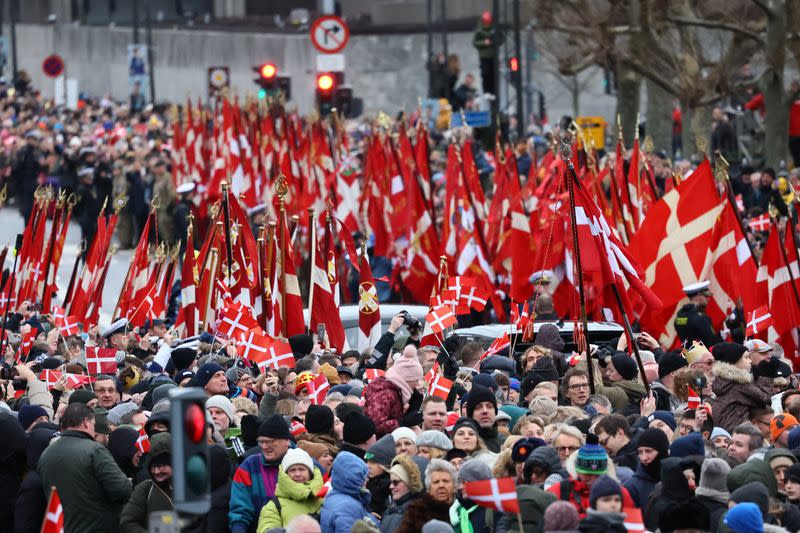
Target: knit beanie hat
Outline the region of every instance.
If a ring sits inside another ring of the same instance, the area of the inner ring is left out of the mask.
[[[747,351],[746,347],[738,343],[725,342],[714,345],[712,348],[712,353],[716,361],[727,363],[733,365],[737,363]]]
[[[655,420],[659,420],[663,422],[669,426],[673,431],[677,428],[677,424],[673,413],[669,411],[657,410],[652,413],[648,418],[648,424]]]
[[[637,444],[637,448],[644,447],[648,447],[658,451],[661,458],[665,457],[668,455],[670,443],[665,433],[659,429],[655,428],[648,428],[640,434]]]
[[[310,441],[306,440],[299,440],[297,443],[297,447],[307,452],[314,459],[318,460],[327,452],[331,452],[331,449],[327,445],[320,443]]]
[[[678,351],[671,351],[663,354],[660,360],[658,374],[660,380],[667,375],[689,365],[688,363],[683,355]]]
[[[379,439],[367,449],[364,458],[367,461],[373,461],[379,464],[388,471],[392,461],[395,456],[395,441],[391,434],[387,434]]]
[[[471,418],[462,417],[457,420],[453,427],[451,435],[455,435],[459,428],[466,426],[473,430],[477,435],[481,431],[479,426],[475,420]]]
[[[386,376],[394,375],[407,382],[416,382],[422,380],[423,376],[423,370],[416,353],[416,348],[412,345],[408,345],[403,351],[401,356],[395,360],[392,367],[386,371]]]
[[[563,352],[565,345],[565,340],[561,337],[559,327],[549,323],[545,323],[540,326],[538,331],[536,334],[533,344],[546,348],[560,352]]]
[[[422,529],[422,533],[453,533],[453,527],[447,522],[435,519],[431,519],[423,525]]]
[[[514,463],[524,463],[533,451],[539,447],[548,445],[543,439],[530,437],[520,439],[514,443],[512,450],[511,458]]]
[[[332,410],[326,405],[309,405],[304,421],[304,425],[309,433],[319,434],[323,434],[332,432],[334,425],[334,415]]]
[[[470,419],[473,415],[474,410],[477,405],[482,402],[490,402],[494,407],[495,412],[497,412],[497,399],[490,389],[475,384],[469,392],[469,398],[467,402],[467,414]]]
[[[624,380],[634,380],[638,374],[638,369],[637,364],[633,358],[626,353],[622,352],[616,354],[611,358],[611,362],[614,368],[621,375]]]
[[[409,440],[416,445],[417,434],[411,429],[407,427],[399,427],[390,433],[396,443],[398,441],[404,438]]]
[[[578,451],[575,465],[577,473],[581,474],[596,475],[601,475],[606,473],[608,460],[608,456],[606,450],[597,443],[597,438],[590,434],[586,441],[591,441],[581,447]]]
[[[699,485],[695,493],[698,496],[708,495],[711,493],[719,495],[722,494],[728,495],[727,476],[731,469],[730,465],[724,460],[719,458],[708,458],[703,461]]]
[[[466,482],[486,480],[492,478],[492,473],[490,468],[484,461],[477,459],[471,459],[462,464],[458,471],[458,482]]]
[[[789,467],[797,463],[797,460],[793,453],[787,449],[781,448],[772,448],[764,456],[764,460],[768,463],[773,470],[778,467],[781,466]]]
[[[481,373],[473,377],[472,382],[473,386],[478,385],[490,389],[495,393],[500,388],[496,381],[494,377],[490,374],[485,373]]]
[[[788,467],[784,472],[785,480],[788,481],[790,480],[795,483],[800,483],[800,463],[796,463]]]
[[[134,411],[138,409],[138,406],[133,401],[119,404],[110,409],[107,414],[107,421],[116,426],[120,425],[121,420],[125,415]]]
[[[85,389],[78,389],[71,393],[69,397],[68,404],[78,403],[82,403],[86,404],[90,401],[97,398],[96,394],[93,391]]]
[[[768,488],[762,483],[757,481],[753,481],[743,485],[730,493],[730,501],[737,503],[742,503],[746,502],[755,503],[760,510],[762,519],[764,519],[769,515],[770,499]]]
[[[258,433],[258,437],[265,437],[275,439],[283,439],[290,440],[291,438],[289,427],[282,415],[273,415],[268,418],[259,426]]]
[[[739,503],[729,510],[724,520],[725,525],[737,533],[764,533],[764,525],[760,510],[756,504],[748,502],[743,503]]]
[[[343,421],[343,441],[355,445],[362,444],[368,441],[376,432],[376,428],[373,420],[359,411],[353,411],[347,415]]]
[[[218,364],[213,362],[209,362],[204,364],[198,368],[195,379],[201,388],[204,388],[212,378],[217,372],[224,371],[224,368]]]
[[[231,425],[235,424],[234,409],[232,402],[227,397],[220,395],[213,395],[206,402],[206,410],[212,407],[222,410],[228,417]]]
[[[682,458],[690,456],[705,456],[705,446],[701,433],[694,432],[677,439],[670,445],[670,457],[675,457]]]
[[[20,407],[17,418],[23,429],[27,431],[33,422],[41,416],[47,416],[47,412],[39,405],[25,404]]]
[[[798,421],[793,415],[786,413],[776,415],[771,421],[770,426],[770,439],[774,444],[784,431],[798,425]]]
[[[298,464],[307,467],[313,478],[314,466],[311,456],[304,450],[297,448],[290,448],[286,453],[283,458],[280,466],[282,471],[287,472],[290,467]]]
[[[567,531],[577,531],[580,518],[577,510],[572,503],[565,501],[557,501],[550,504],[546,509],[544,513],[544,526],[543,531],[547,533],[551,533]]]
[[[617,481],[607,475],[602,475],[592,483],[592,486],[590,492],[590,505],[592,509],[596,509],[596,503],[599,498],[614,495],[618,495],[622,498],[622,487]]]
[[[714,427],[710,435],[709,439],[713,441],[714,439],[718,437],[723,436],[729,439],[731,439],[732,438],[729,432],[724,429],[725,428],[718,427]]]

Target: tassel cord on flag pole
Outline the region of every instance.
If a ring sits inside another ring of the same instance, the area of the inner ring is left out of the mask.
[[[575,270],[577,275],[579,299],[580,319],[582,331],[577,335],[578,352],[586,351],[587,367],[589,379],[590,394],[595,394],[594,377],[594,370],[590,360],[588,341],[586,337],[588,333],[588,324],[586,312],[585,294],[581,261],[578,239],[574,187],[577,176],[572,161],[572,148],[573,136],[571,132],[566,132],[562,135],[561,154],[566,166],[565,176],[569,195],[571,230],[573,246],[575,253]]]
[[[746,229],[739,210],[736,206],[736,199],[731,184],[728,172],[729,164],[718,149],[716,154],[716,166],[715,173],[717,177],[723,180],[724,187],[730,206],[734,213],[743,236],[747,235]],[[759,266],[759,262],[755,253],[750,239],[744,238],[747,244],[751,255],[757,267]]]
[[[312,319],[313,307],[314,285],[314,271],[316,263],[316,218],[314,208],[308,208],[310,239],[309,238],[310,250],[309,288],[308,304],[309,318],[308,324],[305,331],[310,334]]]
[[[222,183],[222,200],[223,216],[225,235],[225,241],[227,265],[227,282],[230,286],[232,283],[232,250],[231,237],[230,214],[228,188],[228,183],[224,181]]]
[[[285,196],[288,192],[288,188],[285,177],[281,172],[278,176],[275,186],[275,190],[279,200],[279,222],[278,240],[280,251],[280,260],[278,263],[280,270],[279,274],[280,278],[280,293],[281,301],[280,305],[281,319],[281,335],[287,339],[287,327],[286,294],[287,290],[286,285],[286,255],[287,245],[286,241],[287,225],[285,207]]]
[[[646,390],[648,396],[650,393],[650,385],[645,372],[636,340],[634,336],[630,322],[622,302],[621,296],[617,287],[616,284],[611,284],[617,305],[623,320],[623,325],[625,329],[625,335],[630,339],[629,343],[637,363],[639,373]],[[590,360],[586,362],[592,367]]]
[[[23,236],[22,234],[17,234],[14,252],[14,259],[11,274],[8,283],[9,288],[7,301],[5,303],[5,309],[3,314],[0,338],[0,356],[3,356],[5,350],[6,334],[6,327],[9,309],[11,306],[11,294],[14,289],[19,253],[22,246]]]

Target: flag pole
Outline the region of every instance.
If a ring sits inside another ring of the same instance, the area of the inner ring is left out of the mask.
[[[3,315],[0,336],[0,357],[2,357],[4,353],[6,337],[6,327],[9,309],[11,306],[11,295],[14,288],[19,253],[22,246],[23,234],[19,233],[16,237],[13,266],[9,280],[7,281],[9,289],[8,298],[5,304],[5,309]]]
[[[227,265],[227,278],[226,283],[230,284],[232,280],[232,250],[231,237],[230,214],[228,192],[228,185],[227,181],[223,181],[221,185],[222,191],[222,202],[225,236],[225,241]]]
[[[630,322],[622,302],[621,296],[615,283],[611,285],[618,308],[623,319],[623,325],[625,330],[625,334],[628,337],[630,346],[635,357],[641,378],[648,395],[650,394],[650,385],[645,373],[638,346],[635,340]]]
[[[521,513],[516,513],[516,515],[518,523],[520,533],[522,533],[524,530],[523,522],[522,520]]]
[[[575,270],[577,274],[580,312],[580,325],[573,324],[573,332],[579,353],[585,350],[589,381],[590,393],[595,395],[594,376],[594,371],[592,362],[590,358],[588,342],[586,336],[588,332],[588,324],[586,310],[585,293],[577,230],[574,184],[577,177],[572,161],[573,154],[572,145],[574,138],[572,132],[567,131],[562,134],[561,141],[561,156],[566,165],[565,177],[567,181],[569,197],[572,240],[575,257]]]
[[[286,240],[287,226],[285,206],[285,196],[288,192],[288,188],[285,177],[283,173],[279,173],[275,186],[275,191],[279,199],[279,223],[282,229],[278,234],[280,253],[279,271],[280,278],[281,302],[281,306],[280,310],[282,314],[281,321],[281,334],[285,339],[287,336],[287,330],[286,293],[286,249],[287,245]]]
[[[314,208],[308,208],[310,240],[310,258],[309,281],[309,295],[308,299],[309,321],[306,329],[307,333],[311,333],[311,328],[313,308],[314,282],[314,270],[316,263],[316,217]]]

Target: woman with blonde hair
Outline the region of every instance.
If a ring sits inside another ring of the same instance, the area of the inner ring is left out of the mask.
[[[479,434],[479,427],[476,421],[470,418],[460,418],[453,427],[453,444],[454,448],[461,450],[468,454],[467,460],[472,459],[478,459],[487,464],[491,470],[497,458],[497,454],[489,451],[485,443]]]
[[[444,458],[447,452],[453,448],[452,442],[448,439],[446,435],[440,431],[434,430],[426,430],[419,434],[416,438],[417,455],[430,459],[439,458]]]
[[[519,435],[523,437],[532,437],[543,438],[545,425],[544,421],[540,417],[532,415],[526,415],[519,419],[512,432],[515,435]]]

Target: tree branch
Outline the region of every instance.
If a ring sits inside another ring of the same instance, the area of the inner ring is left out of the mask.
[[[625,57],[620,60],[627,64],[630,68],[649,80],[658,85],[670,94],[677,97],[682,93],[679,86],[672,82],[672,79],[664,75],[650,66],[640,62],[632,57]]]
[[[672,16],[666,18],[671,22],[691,26],[696,26],[711,29],[717,29],[730,31],[745,36],[763,44],[764,40],[759,33],[748,29],[738,25],[725,23],[720,21],[712,21],[704,19],[689,18]]]
[[[767,16],[774,16],[775,14],[772,9],[769,5],[768,0],[752,0],[754,4],[759,7],[763,11],[764,11]]]

